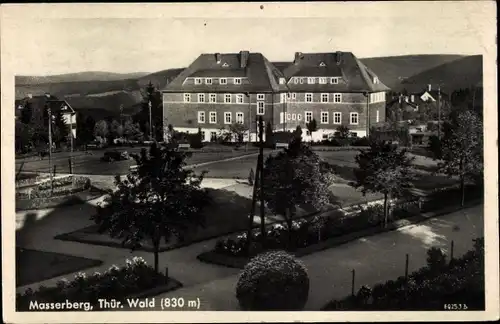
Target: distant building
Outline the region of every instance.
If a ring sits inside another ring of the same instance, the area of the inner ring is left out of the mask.
[[[36,95],[38,96],[29,95],[25,98],[21,99],[15,101],[16,109],[15,107],[16,114],[15,112],[16,119],[20,117],[22,111],[28,103],[31,107],[32,115],[31,119],[33,124],[43,124],[49,107],[53,115],[56,112],[61,111],[64,119],[69,128],[71,124],[71,130],[74,138],[76,138],[76,115],[75,111],[67,101],[58,99],[57,97],[46,94],[47,95]]]
[[[271,63],[260,53],[241,52],[237,53],[224,53],[202,54],[187,68],[163,89],[163,108],[165,129],[170,124],[178,131],[194,133],[201,129],[204,142],[216,137],[221,128],[225,128],[234,123],[242,123],[250,129],[250,139],[247,134],[245,140],[255,141],[257,137],[256,118],[261,115],[265,122],[270,124],[274,131],[293,131],[299,124],[305,135],[309,135],[305,124],[315,118],[319,129],[311,135],[315,142],[333,136],[339,126],[343,125],[349,128],[354,136],[362,137],[368,135],[370,125],[385,121],[386,92],[390,89],[382,83],[379,78],[350,52],[318,53],[296,53],[294,61],[289,63],[279,63],[279,69]],[[304,140],[310,140],[311,136],[303,136]]]

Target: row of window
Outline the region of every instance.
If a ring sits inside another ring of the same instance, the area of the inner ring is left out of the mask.
[[[288,84],[303,84],[305,83],[310,84],[339,84],[339,82],[341,78],[339,77],[293,77],[289,80]],[[282,78],[280,80],[280,84],[285,84],[285,80],[286,79]]]
[[[244,95],[242,94],[236,94],[234,95],[235,99],[235,103],[242,104],[244,103]],[[199,103],[203,103],[207,102],[207,98],[205,93],[201,93],[197,94],[197,96]],[[225,94],[223,95],[224,101],[222,102],[227,103],[232,103],[233,101],[233,95],[231,94]],[[217,94],[208,94],[208,102],[211,103],[217,103]],[[189,103],[192,101],[192,94],[188,93],[184,93],[184,102]],[[265,98],[264,94],[257,94],[257,100],[264,100]]]
[[[215,78],[195,78],[194,81],[195,85],[200,85],[204,83],[204,84],[211,85],[213,84],[213,79]],[[231,78],[233,84],[236,85],[241,85],[242,83],[242,78]],[[218,83],[221,85],[227,85],[228,83],[228,78],[218,78]]]
[[[302,121],[302,115],[293,113],[287,113],[285,118],[289,121]],[[355,112],[350,112],[350,124],[357,125],[359,122],[359,113]],[[333,124],[342,124],[342,112],[333,112]],[[320,121],[321,124],[329,124],[329,112],[321,112],[321,116]],[[307,110],[304,114],[304,119],[307,124],[313,119],[313,112]],[[285,115],[284,113],[280,113],[280,123],[283,123]],[[378,117],[378,110],[377,115]]]
[[[232,112],[224,112],[224,124],[231,124],[233,123],[232,116]],[[209,112],[209,118],[208,122],[211,124],[216,124],[217,122],[217,112]],[[198,111],[198,123],[202,124],[207,122],[206,121],[206,116],[204,111]],[[236,118],[235,122],[241,124],[245,123],[244,122],[244,113],[242,112],[236,112]]]
[[[321,93],[320,98],[320,103],[328,103],[332,99],[332,103],[342,103],[342,93],[334,93],[331,97],[329,93]],[[233,103],[233,95],[235,99],[234,103],[244,104],[244,94],[223,94],[223,103]],[[217,94],[208,94],[208,102],[207,97],[205,93],[198,93],[197,98],[199,103],[203,103],[207,102],[212,103],[217,103]],[[286,94],[282,94],[282,102],[284,101],[285,95],[287,99],[295,100],[297,97],[297,93],[288,93]],[[313,93],[305,93],[305,102],[309,103],[313,102]],[[188,93],[184,93],[184,102],[188,103],[192,102],[192,94]],[[257,94],[257,100],[264,100],[265,97],[264,94]]]

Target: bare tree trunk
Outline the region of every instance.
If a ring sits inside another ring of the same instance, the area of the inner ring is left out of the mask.
[[[388,216],[387,204],[388,206],[388,194],[386,193],[384,193],[384,228],[388,227],[387,226]]]
[[[291,250],[292,248],[292,218],[291,214],[288,209],[285,209],[285,215],[284,215],[286,223],[287,223],[288,232],[287,239],[288,239],[287,246],[287,250]]]
[[[247,254],[250,254],[250,249],[252,237],[253,223],[254,222],[255,210],[257,190],[260,181],[258,180],[260,176],[260,172],[259,167],[257,167],[255,176],[254,178],[253,187],[252,202],[251,209],[249,217],[249,222],[247,232]]]
[[[464,167],[464,162],[462,157],[460,160],[460,180],[461,198],[461,207],[464,207],[465,201],[465,176],[463,171]]]
[[[154,268],[156,273],[159,273],[159,241],[155,241],[154,243],[153,241],[154,249]]]
[[[465,180],[463,175],[461,175],[460,178],[461,196],[461,207],[464,207],[465,203]]]

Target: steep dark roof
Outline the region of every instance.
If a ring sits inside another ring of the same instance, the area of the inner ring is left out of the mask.
[[[300,84],[288,83],[288,87],[290,91],[305,91],[318,92],[322,91],[329,92],[333,91],[346,92],[372,92],[389,91],[390,89],[379,80],[377,84],[372,81],[377,76],[350,52],[334,52],[332,53],[296,53],[296,58],[283,72],[287,81],[294,76],[303,77],[318,77],[322,76],[327,77],[339,77],[346,81],[338,84]]]
[[[278,84],[279,77],[282,77],[281,72],[275,67],[260,53],[248,53],[248,58],[245,67],[241,67],[241,53],[220,53],[220,63],[217,62],[216,53],[212,54],[202,54],[188,67],[183,71],[162,90],[164,92],[233,92],[241,93],[248,92],[265,92],[278,91],[280,88]],[[230,76],[247,78],[248,82],[244,82],[240,85],[229,84],[221,85],[215,83],[210,85],[203,84],[197,85],[191,84],[189,85],[183,84],[187,77],[230,77]]]

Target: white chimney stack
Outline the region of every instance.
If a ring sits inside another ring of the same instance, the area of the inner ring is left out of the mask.
[[[428,91],[431,91],[432,89],[432,85],[430,84],[428,84]]]

